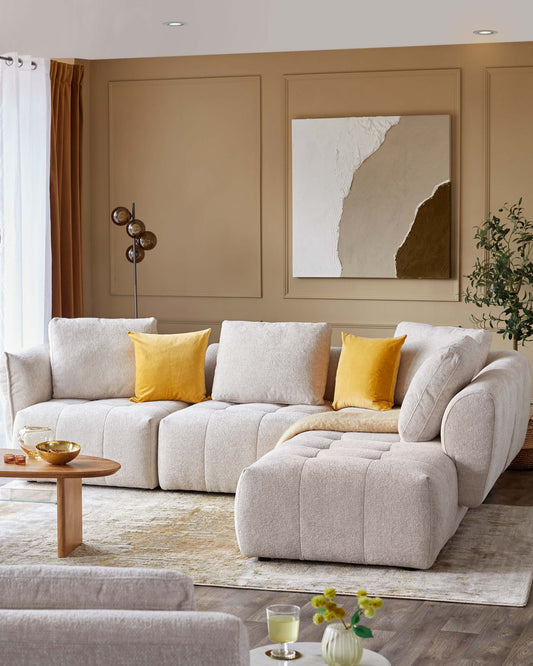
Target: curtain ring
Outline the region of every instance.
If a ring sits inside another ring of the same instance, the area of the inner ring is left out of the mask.
[[[22,67],[24,63],[23,64],[23,60],[19,57],[18,58],[18,67]]]
[[[31,63],[31,68],[32,70],[36,70],[37,69],[37,65],[33,60]]]
[[[12,56],[8,56],[5,60],[6,64],[9,66],[13,65],[14,61],[13,57]]]

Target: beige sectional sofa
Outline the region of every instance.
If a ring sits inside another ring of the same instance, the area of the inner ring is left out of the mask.
[[[193,581],[177,571],[146,569],[99,567],[21,566],[0,566],[0,662],[12,666],[65,666],[80,663],[90,666],[144,666],[149,663],[164,666],[243,666],[249,664],[249,643],[247,630],[239,618],[225,613],[195,611]]]
[[[117,352],[120,364],[102,371],[103,379],[91,368],[90,397],[84,397],[85,369],[91,362],[98,366],[98,345],[93,340],[89,359],[76,350],[78,378],[73,387],[77,397],[56,396],[55,365],[47,347],[4,355],[0,378],[8,437],[26,425],[48,425],[58,438],[79,441],[85,454],[109,457],[122,463],[118,474],[89,482],[120,486],[236,493],[236,528],[240,549],[248,556],[386,564],[420,568],[429,568],[470,507],[477,507],[523,444],[529,413],[531,378],[527,359],[518,352],[488,352],[491,336],[482,331],[401,323],[396,334],[407,334],[398,374],[396,402],[402,405],[399,434],[326,431],[305,431],[274,449],[283,432],[306,415],[331,411],[340,348],[329,348],[329,328],[315,324],[307,346],[297,345],[301,324],[284,324],[274,346],[268,351],[269,323],[224,322],[221,339],[222,358],[217,343],[208,346],[205,369],[207,391],[214,399],[192,405],[174,401],[133,403],[126,397],[133,394],[134,361]],[[100,382],[108,392],[112,374],[127,363],[130,376],[121,396],[93,395]],[[261,395],[288,396],[285,402],[257,401]],[[296,352],[290,363],[284,363],[285,344]],[[448,364],[450,373],[435,383],[440,367]],[[117,320],[124,331],[135,325],[135,320]],[[432,431],[432,436],[417,442],[416,434]],[[303,395],[307,404],[286,404]],[[102,345],[117,344],[114,337],[101,340]],[[83,325],[98,326],[100,320],[84,320]],[[138,320],[150,330],[155,320]],[[256,344],[248,342],[255,332],[259,326]],[[231,349],[246,347],[232,358]]]

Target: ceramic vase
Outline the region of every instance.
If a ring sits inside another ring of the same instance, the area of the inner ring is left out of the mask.
[[[346,629],[343,624],[335,622],[327,626],[324,632],[321,645],[321,651],[322,657],[328,666],[356,666],[360,663],[363,653],[363,646],[362,639],[354,633],[352,629]]]

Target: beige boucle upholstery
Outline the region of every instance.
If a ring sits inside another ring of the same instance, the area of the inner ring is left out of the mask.
[[[136,610],[195,610],[194,589],[193,580],[180,572],[171,570],[127,567],[105,567],[49,565],[18,565],[14,566],[0,566],[0,609],[93,609]]]
[[[284,431],[303,416],[331,410],[329,405],[314,406],[308,405],[284,405],[260,403],[236,404],[218,401],[206,401],[189,407],[185,410],[174,412],[161,421],[159,431],[159,449],[158,458],[160,486],[164,489],[203,490],[214,492],[235,492],[241,471],[273,448]]]
[[[241,620],[225,613],[194,612],[193,580],[177,571],[99,567],[38,566],[0,567],[0,662],[12,666],[69,666],[79,663],[89,666],[220,666],[244,666],[249,664],[249,644],[247,632]]]
[[[439,441],[412,444],[398,441],[399,435],[373,435],[323,431],[303,433],[286,442],[244,471],[238,485],[235,508],[237,537],[241,551],[245,556],[392,565],[425,569],[431,566],[440,550],[456,529],[466,510],[457,504],[457,478],[454,463],[443,451]]]
[[[157,466],[157,451],[159,422],[169,414],[187,407],[187,403],[168,401],[147,402],[136,404],[124,398],[91,401],[81,400],[54,399],[27,407],[17,413],[14,424],[14,434],[25,425],[40,425],[50,427],[55,434],[55,438],[74,441],[81,445],[83,454],[108,458],[119,461],[122,468],[112,476],[93,479],[84,479],[84,483],[143,488],[154,488],[158,485]]]
[[[495,351],[489,353],[487,365],[476,378],[451,400],[442,419],[441,435],[444,452],[455,462],[459,486],[459,500],[464,506],[475,507],[482,503],[500,474],[510,463],[523,445],[529,418],[531,389],[531,374],[527,357],[517,352]]]

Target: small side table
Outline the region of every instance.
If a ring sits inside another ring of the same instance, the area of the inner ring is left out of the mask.
[[[321,656],[321,643],[317,642],[297,642],[291,644],[291,648],[297,650],[303,654],[302,658],[288,661],[280,660],[275,660],[266,656],[265,652],[269,649],[275,648],[277,645],[269,645],[263,646],[253,649],[250,653],[250,666],[274,666],[277,664],[280,666],[324,666],[325,663]],[[359,666],[391,666],[390,662],[383,656],[371,650],[364,649],[362,659]]]

